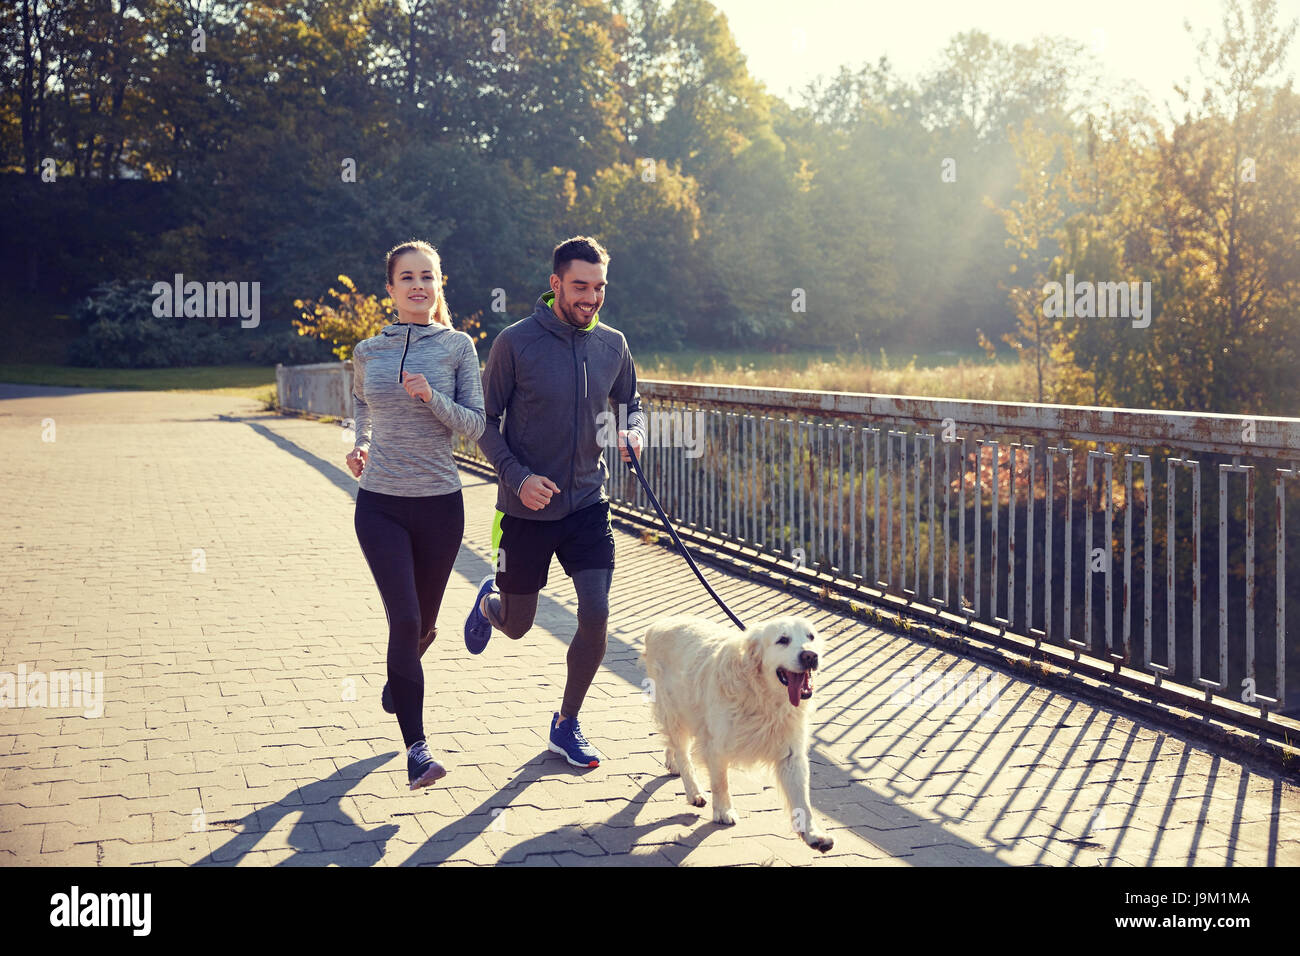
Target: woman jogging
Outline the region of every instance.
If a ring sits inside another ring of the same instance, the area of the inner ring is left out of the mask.
[[[424,677],[420,658],[434,638],[439,607],[463,536],[464,514],[460,479],[452,454],[453,431],[474,441],[484,429],[485,418],[478,358],[470,336],[452,329],[443,293],[440,260],[432,245],[415,240],[397,246],[387,254],[387,290],[397,309],[398,320],[356,345],[353,355],[356,446],[345,458],[351,471],[360,478],[355,514],[356,535],[380,591],[389,623],[384,710],[396,714],[407,751],[410,790],[439,780],[447,770],[430,755],[423,728]]]

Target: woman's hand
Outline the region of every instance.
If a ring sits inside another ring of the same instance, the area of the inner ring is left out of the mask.
[[[355,448],[346,456],[345,460],[354,477],[359,477],[362,473],[368,460],[368,452],[362,449]]]
[[[431,401],[432,395],[432,389],[423,375],[403,371],[403,386],[412,397],[420,399],[427,403]]]

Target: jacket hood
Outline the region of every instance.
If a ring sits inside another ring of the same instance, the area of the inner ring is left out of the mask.
[[[446,326],[435,323],[428,325],[422,325],[411,323],[392,322],[381,329],[380,334],[387,336],[398,335],[405,336],[409,328],[412,339],[427,337],[451,330]]]
[[[533,315],[547,330],[567,341],[578,335],[587,334],[595,330],[600,320],[598,311],[592,321],[586,328],[578,329],[558,317],[551,307],[555,296],[555,292],[547,291],[538,297]]]

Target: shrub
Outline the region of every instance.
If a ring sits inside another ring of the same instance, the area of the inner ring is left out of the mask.
[[[295,300],[294,305],[301,310],[301,319],[293,321],[301,336],[312,336],[335,345],[331,352],[342,360],[348,359],[357,343],[378,333],[389,321],[388,312],[393,306],[392,300],[358,292],[352,280],[345,275],[338,275],[338,281],[346,288],[344,293],[330,287],[327,294],[333,301],[326,297],[313,301]]]
[[[196,319],[158,317],[153,314],[153,283],[146,280],[114,281],[96,286],[74,316],[85,332],[69,347],[68,362],[81,367],[150,368],[248,363],[260,365],[299,364],[330,360],[330,350],[324,343],[302,337],[290,330],[246,329],[230,326],[215,329]]]
[[[96,287],[78,309],[75,318],[86,331],[70,346],[68,358],[71,364],[86,367],[144,368],[221,364],[241,360],[238,347],[219,331],[195,322],[154,316],[152,308],[155,297],[152,292],[153,283],[146,280],[113,281]]]

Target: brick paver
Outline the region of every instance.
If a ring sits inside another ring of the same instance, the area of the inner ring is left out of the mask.
[[[1285,780],[1177,734],[898,635],[878,631],[782,592],[710,571],[719,591],[745,619],[795,612],[809,616],[828,638],[829,653],[818,682],[813,805],[837,844],[824,858],[792,836],[772,781],[752,772],[734,775],[739,825],[723,829],[683,800],[680,780],[665,775],[636,656],[646,624],[661,614],[698,612],[723,619],[677,555],[619,531],[609,654],[584,707],[584,727],[608,758],[595,772],[574,770],[546,750],[545,727],[562,694],[565,647],[575,626],[572,587],[555,565],[532,632],[516,643],[497,634],[481,658],[466,654],[458,632],[476,583],[486,572],[493,485],[466,472],[467,535],[444,602],[440,637],[426,656],[426,730],[451,772],[435,787],[410,794],[396,721],[380,709],[387,620],[351,525],[356,482],[345,470],[339,426],[261,413],[248,401],[201,394],[111,392],[0,386],[0,473],[6,492],[0,511],[0,673],[89,670],[103,675],[103,714],[48,707],[0,708],[0,864],[423,865],[1248,865],[1300,863],[1300,792]],[[897,701],[901,677],[992,682],[983,705]],[[55,441],[41,440],[52,418]]]

